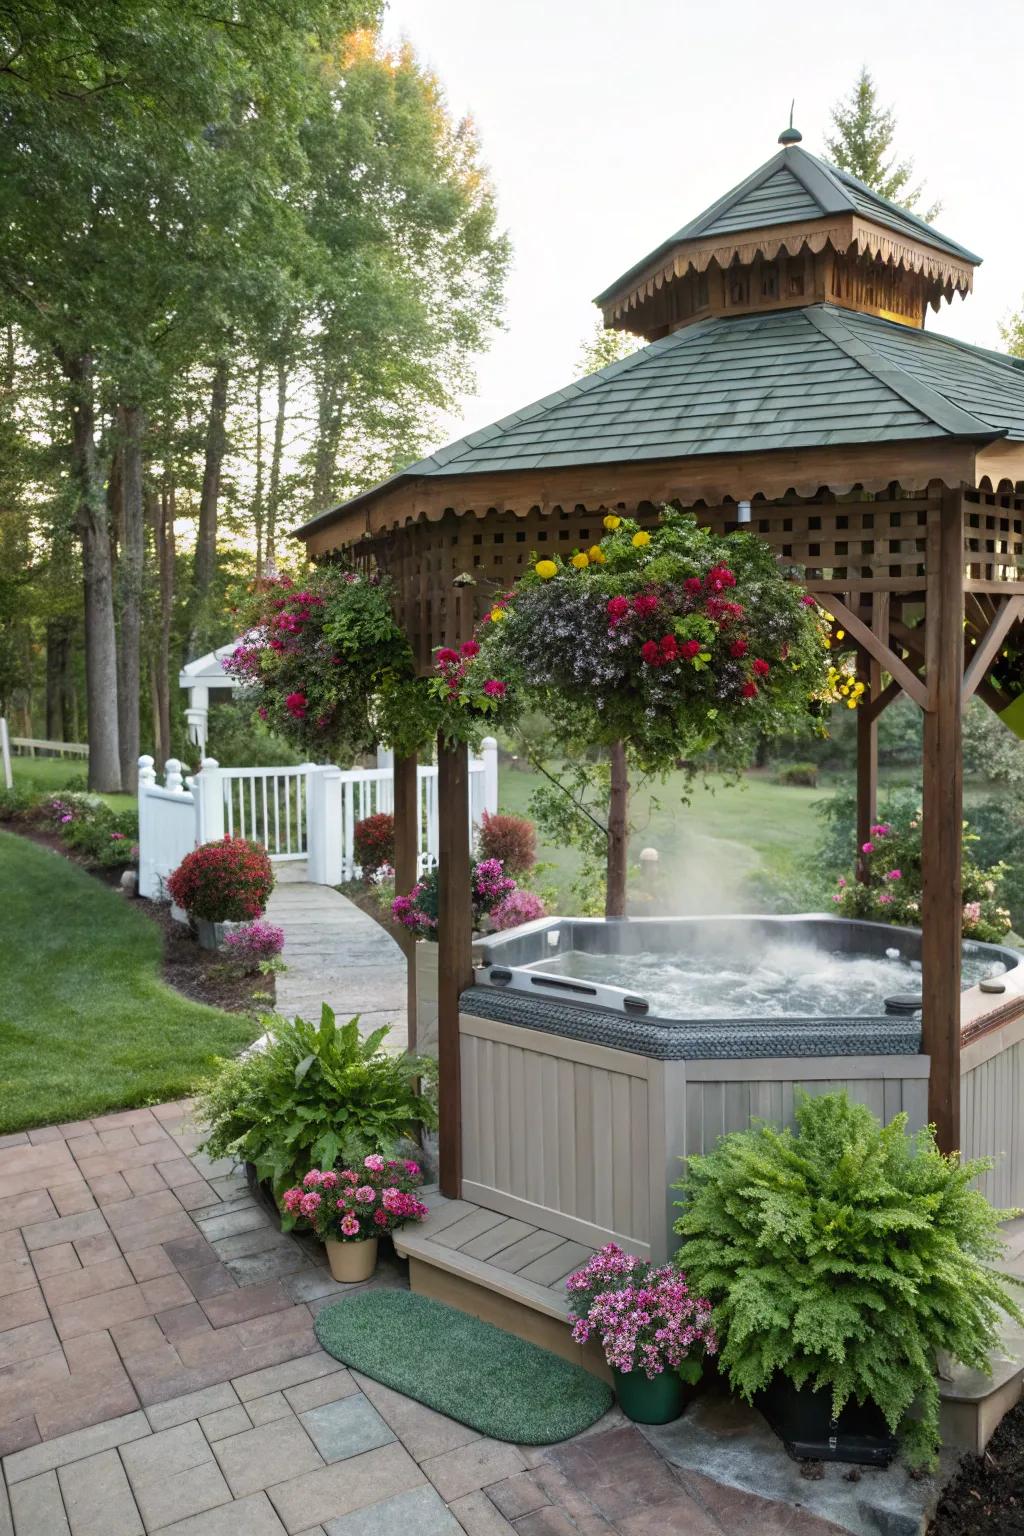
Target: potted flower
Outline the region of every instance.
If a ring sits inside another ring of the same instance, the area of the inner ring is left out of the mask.
[[[994,1210],[974,1183],[993,1163],[941,1155],[930,1126],[908,1136],[905,1113],[883,1127],[869,1109],[839,1093],[798,1099],[795,1132],[765,1124],[722,1137],[711,1154],[689,1157],[677,1230],[685,1241],[676,1258],[713,1305],[721,1372],[737,1392],[760,1407],[793,1456],[883,1464],[893,1456],[897,1434],[908,1464],[934,1466],[939,1445],[938,1358],[946,1355],[988,1375],[1003,1313],[1023,1321],[1010,1287],[1021,1284],[993,1267],[1004,1249],[998,1222],[1012,1213]]]
[[[220,948],[228,924],[247,921],[260,917],[264,911],[274,884],[273,868],[265,848],[244,838],[227,835],[221,840],[204,844],[188,853],[167,881],[167,889],[173,901],[186,912],[196,929],[200,944],[207,949]]]
[[[656,1267],[610,1242],[566,1280],[573,1340],[582,1345],[596,1335],[612,1370],[619,1405],[628,1418],[638,1423],[663,1424],[680,1417],[702,1375],[704,1358],[718,1350],[709,1302],[691,1293],[684,1272],[670,1265]]]
[[[294,1216],[297,1224],[315,1232],[325,1246],[333,1279],[351,1284],[367,1280],[375,1270],[379,1237],[413,1221],[421,1221],[429,1210],[415,1194],[424,1182],[419,1164],[410,1160],[385,1159],[381,1154],[370,1154],[356,1167],[338,1171],[313,1169],[306,1173],[301,1184],[285,1191],[282,1200],[285,1211]]]

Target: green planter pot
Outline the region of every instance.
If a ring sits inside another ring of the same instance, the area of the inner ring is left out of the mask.
[[[651,1380],[640,1370],[624,1373],[612,1368],[617,1400],[624,1414],[632,1421],[643,1424],[665,1424],[680,1417],[696,1392],[696,1386],[682,1381],[675,1371],[668,1370]]]

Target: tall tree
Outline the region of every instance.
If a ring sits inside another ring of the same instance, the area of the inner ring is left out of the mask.
[[[640,350],[645,344],[642,338],[623,331],[605,328],[602,317],[597,316],[591,336],[582,344],[577,363],[577,370],[581,376],[592,374]]]
[[[941,203],[936,202],[924,210],[919,207],[924,185],[913,186],[914,164],[912,159],[899,159],[893,146],[897,127],[893,109],[879,106],[876,87],[867,66],[863,66],[848,97],[834,106],[831,113],[835,136],[826,140],[826,148],[832,160],[837,166],[855,176],[880,195],[915,213],[927,222],[932,222],[941,210]]]

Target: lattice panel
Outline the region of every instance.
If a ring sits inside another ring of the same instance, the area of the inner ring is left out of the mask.
[[[1008,493],[977,491],[972,490],[965,493],[964,518],[965,551],[968,579],[995,583],[1021,580],[1024,576],[1024,497]]]

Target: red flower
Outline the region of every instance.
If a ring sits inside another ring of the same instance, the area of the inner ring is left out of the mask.
[[[474,640],[470,640],[463,643],[461,647],[461,656],[471,658],[478,655],[480,648],[479,644]]]
[[[801,599],[802,605],[813,608],[817,606],[817,600],[813,597],[809,595],[804,595]]]
[[[662,655],[661,648],[656,641],[650,640],[645,642],[641,649],[641,654],[644,661],[651,666],[658,666],[662,664]]]
[[[730,654],[734,659],[739,659],[745,656],[748,648],[748,641],[744,638],[739,638],[730,645]]]
[[[300,692],[293,692],[285,697],[285,707],[295,720],[300,720],[305,718],[307,702],[306,696]]]
[[[489,679],[483,683],[483,692],[486,696],[497,699],[503,699],[507,691],[507,683],[496,679]]]
[[[613,621],[619,621],[627,615],[630,607],[629,600],[623,596],[615,596],[609,600],[606,606],[609,615]]]
[[[676,659],[678,655],[678,646],[674,635],[668,634],[661,639],[660,646],[663,656],[666,661],[671,661]]]
[[[459,662],[459,654],[454,649],[448,648],[442,648],[437,653],[436,661],[438,666],[447,666]]]
[[[700,653],[700,642],[692,638],[681,645],[681,655],[688,660],[692,659]]]
[[[759,658],[754,660],[752,665],[754,674],[761,677],[767,676],[770,671],[770,667],[769,663]]]
[[[719,592],[728,587],[736,586],[736,579],[734,573],[724,563],[710,569],[705,579],[705,584],[710,591]]]
[[[749,699],[756,697],[759,691],[756,683],[752,681],[748,681],[743,687],[742,692],[743,697]]]
[[[633,598],[633,609],[639,616],[650,616],[656,611],[659,605],[659,600],[656,596],[649,594],[640,594]]]
[[[684,583],[685,591],[692,593],[699,593],[702,589],[702,583],[700,577],[692,577],[687,579]]]

